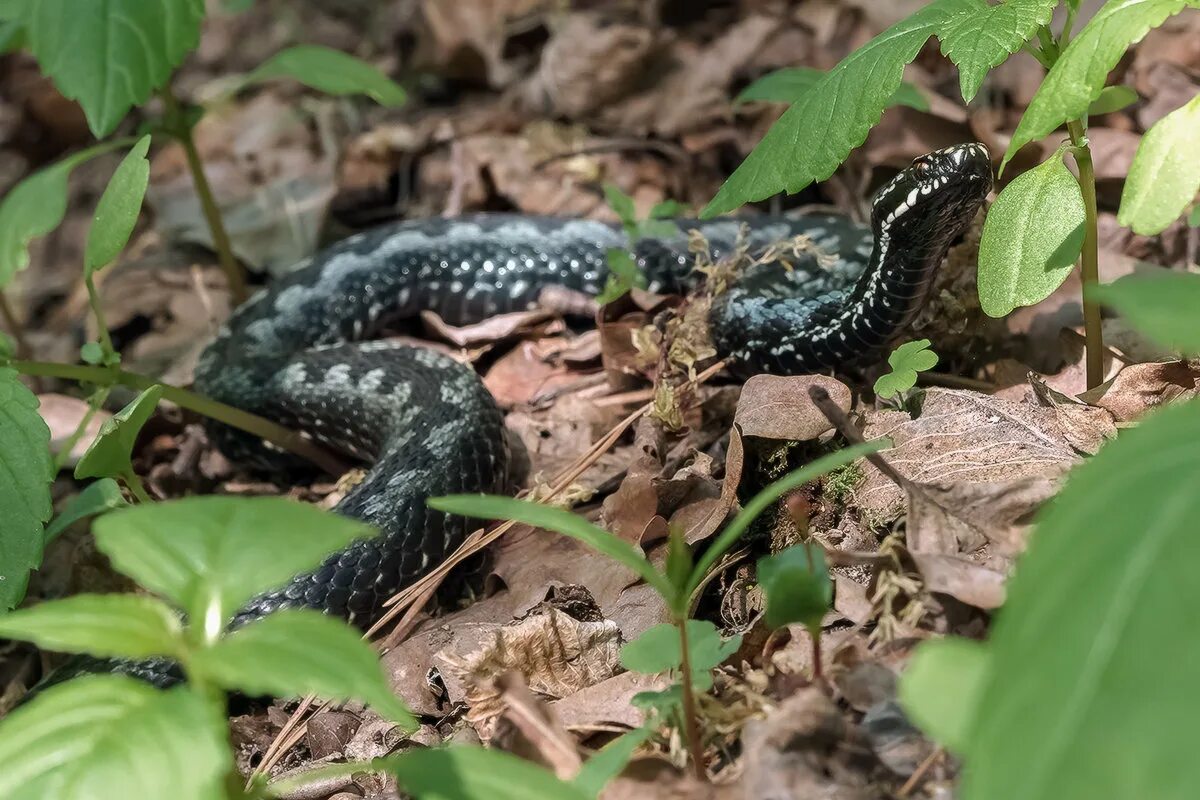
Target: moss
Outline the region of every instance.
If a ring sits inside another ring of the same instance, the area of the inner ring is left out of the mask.
[[[823,487],[826,495],[834,502],[840,505],[845,505],[852,497],[855,490],[864,477],[864,472],[856,462],[834,470],[825,477]]]

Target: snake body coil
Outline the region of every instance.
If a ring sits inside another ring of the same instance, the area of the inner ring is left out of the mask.
[[[465,537],[468,522],[426,509],[425,498],[448,493],[504,491],[509,463],[500,413],[473,370],[429,350],[361,340],[428,309],[455,325],[531,306],[549,286],[595,295],[606,283],[605,251],[627,244],[620,229],[599,222],[495,215],[407,222],[357,235],[323,252],[238,309],[200,360],[195,381],[199,392],[308,432],[318,441],[369,460],[374,466],[336,509],[380,527],[381,537],[358,543],[244,608],[241,619],[258,617],[284,606],[305,606],[348,617],[362,625],[378,616],[382,601],[438,564]],[[872,231],[834,217],[750,219],[750,243],[757,246],[804,233],[823,251],[840,254],[832,266],[800,262],[789,273],[774,265],[757,266],[714,304],[710,321],[717,350],[747,372],[795,373],[834,367],[875,355],[914,316],[949,245],[970,223],[990,187],[990,164],[983,146],[968,144],[922,156],[880,191],[874,203]],[[682,291],[693,281],[685,237],[640,243],[637,258],[653,290]],[[698,228],[716,252],[731,250],[740,224],[728,219],[680,225]],[[234,458],[263,453],[261,446],[223,429],[218,442]]]

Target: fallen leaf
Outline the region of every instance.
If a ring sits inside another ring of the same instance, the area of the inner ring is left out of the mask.
[[[742,435],[778,440],[809,441],[833,429],[833,425],[814,404],[808,394],[812,387],[823,387],[843,413],[848,413],[851,406],[851,390],[837,379],[821,376],[789,376],[755,375],[745,382],[738,404],[734,422],[740,426]]]

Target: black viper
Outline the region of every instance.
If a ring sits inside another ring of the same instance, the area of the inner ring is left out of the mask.
[[[508,460],[501,414],[473,370],[431,350],[362,340],[429,309],[454,325],[532,306],[546,288],[560,287],[595,295],[606,283],[605,251],[627,244],[620,228],[599,222],[504,215],[404,222],[356,235],[318,254],[238,309],[199,360],[194,387],[201,393],[308,432],[314,439],[373,463],[367,475],[338,505],[336,511],[368,521],[382,530],[382,536],[358,543],[244,608],[235,625],[287,606],[307,606],[367,624],[377,617],[385,600],[435,566],[459,544],[475,523],[426,509],[425,498],[452,493],[506,491]],[[715,301],[709,318],[715,346],[743,372],[800,373],[833,368],[876,356],[916,313],[950,244],[968,228],[991,186],[990,160],[983,145],[966,143],[920,157],[879,191],[873,203],[872,230],[829,216],[747,218],[752,247],[804,234],[837,261],[820,266],[812,256],[786,270],[779,264],[758,265]],[[684,234],[676,238],[642,241],[636,258],[653,290],[683,292],[696,282]],[[683,221],[680,228],[698,228],[718,255],[736,245],[739,220]],[[213,430],[222,448],[235,459],[278,459],[244,434],[218,427]],[[168,680],[161,663],[125,664],[116,668],[158,681]]]

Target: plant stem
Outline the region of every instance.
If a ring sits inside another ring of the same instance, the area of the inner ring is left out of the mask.
[[[0,289],[0,315],[3,319],[16,345],[18,356],[27,358],[31,352],[24,337],[24,332],[4,292]]]
[[[233,304],[240,305],[247,297],[245,273],[233,253],[231,242],[206,174],[195,142],[191,125],[183,117],[178,100],[168,87],[163,89],[161,94],[165,107],[165,130],[180,142],[184,150],[193,181],[213,242],[218,259],[226,277]]]
[[[1101,311],[1098,303],[1089,297],[1093,287],[1099,285],[1098,254],[1098,217],[1094,168],[1083,120],[1074,120],[1066,123],[1073,145],[1072,153],[1079,170],[1078,180],[1085,205],[1085,227],[1083,247],[1081,257],[1081,273],[1086,355],[1086,379],[1088,389],[1098,386],[1104,379]]]
[[[164,384],[144,375],[106,367],[16,360],[8,365],[26,375],[58,378],[99,385],[119,384],[141,391],[156,385],[163,386],[163,399],[227,425],[248,432],[310,461],[335,476],[345,472],[346,464],[340,459],[297,432],[252,413],[225,404],[181,388]]]
[[[139,476],[131,469],[126,472],[122,473],[120,477],[140,504],[152,504],[153,500],[146,490],[144,484]]]
[[[105,403],[111,391],[111,387],[101,387],[88,398],[88,408],[76,428],[63,444],[55,460],[55,472],[60,471],[70,458],[72,452],[99,410]]]
[[[703,757],[703,749],[700,739],[697,707],[694,692],[686,616],[677,616],[675,622],[679,632],[682,657],[681,678],[685,732],[690,758],[695,776],[702,781],[706,781],[707,777]]]
[[[105,355],[106,363],[110,362],[115,353],[98,293],[96,289],[92,275],[88,274],[85,278],[85,284],[89,298],[89,303],[97,322],[99,339]]]
[[[814,684],[824,679],[822,662],[821,629],[819,624],[815,630],[809,630],[810,639],[812,644],[811,649],[811,656],[813,664],[812,676]]]

